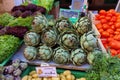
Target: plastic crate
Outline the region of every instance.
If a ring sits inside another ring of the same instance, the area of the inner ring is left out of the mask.
[[[86,76],[86,72],[80,71],[71,70],[71,73],[77,78],[85,77]],[[22,73],[21,77],[25,77],[24,76],[29,74],[31,71],[35,70],[35,67],[33,66],[28,66],[28,68]],[[57,73],[59,74],[65,71],[65,69],[63,69],[57,68]]]
[[[0,62],[0,66],[5,66],[7,62],[11,59],[14,54],[18,49],[18,48],[17,46],[15,50],[13,50],[13,53],[6,59],[1,63]],[[22,39],[21,42],[20,41],[19,46],[22,45],[23,41]]]

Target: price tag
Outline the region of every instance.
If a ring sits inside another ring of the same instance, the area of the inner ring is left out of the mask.
[[[43,67],[36,67],[36,70],[39,75],[39,77],[56,77],[57,76],[56,67],[53,67],[45,66]]]

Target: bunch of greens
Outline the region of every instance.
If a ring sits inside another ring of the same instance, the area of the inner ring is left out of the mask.
[[[8,23],[14,20],[15,18],[8,13],[3,13],[5,14],[0,15],[0,24],[1,26],[5,26],[9,24]]]
[[[4,36],[0,36],[0,63],[10,56],[13,52],[15,50],[18,48],[20,41],[20,39],[11,35],[2,35]]]
[[[87,80],[120,80],[120,59],[116,57],[110,57],[112,56],[106,57],[106,54],[105,56],[102,52],[102,54],[97,54],[96,53],[95,58],[90,70],[88,70],[88,73],[86,77],[87,77]]]
[[[33,17],[27,17],[25,18],[19,17],[9,23],[7,26],[13,27],[16,26],[24,26],[25,28],[25,26],[29,28],[30,29],[31,29],[31,25],[33,20]]]

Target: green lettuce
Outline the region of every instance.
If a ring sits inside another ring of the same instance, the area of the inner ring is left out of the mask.
[[[1,36],[0,37],[0,64],[2,62],[7,58],[13,53],[13,51],[17,49],[20,43],[20,39],[11,35],[3,35]]]
[[[9,13],[5,13],[1,15],[0,16],[0,25],[3,26],[7,26],[9,23],[10,22],[14,20],[15,18],[11,15]]]

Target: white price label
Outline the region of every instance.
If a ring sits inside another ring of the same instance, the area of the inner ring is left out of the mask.
[[[36,70],[39,75],[39,77],[56,77],[57,76],[56,67],[49,67],[45,66],[47,67],[36,67]]]

